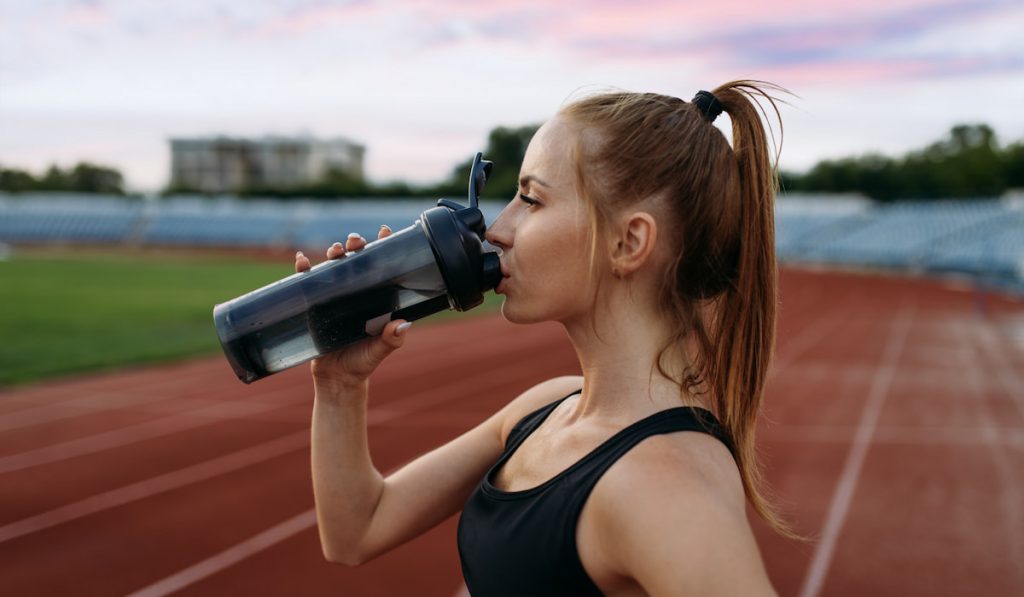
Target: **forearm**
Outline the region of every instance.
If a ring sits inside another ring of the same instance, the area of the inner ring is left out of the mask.
[[[312,423],[311,453],[313,484],[321,542],[324,554],[329,560],[349,564],[357,563],[361,560],[360,543],[368,528],[384,487],[383,476],[374,468],[369,452],[367,437],[367,382],[351,385],[332,385],[316,384]]]

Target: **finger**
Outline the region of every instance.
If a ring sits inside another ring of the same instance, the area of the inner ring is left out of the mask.
[[[408,333],[409,327],[413,324],[404,320],[399,319],[389,322],[384,328],[381,334],[377,337],[369,344],[368,349],[370,356],[374,363],[379,363],[394,351],[402,346]]]
[[[336,259],[342,257],[346,251],[343,245],[339,242],[336,242],[328,248],[327,253],[327,259]]]
[[[357,233],[351,233],[348,237],[345,244],[345,249],[348,251],[357,251],[365,247],[367,241]]]
[[[392,234],[392,230],[386,225],[382,225],[378,233],[378,239],[384,238]]]
[[[295,254],[295,270],[297,273],[307,271],[311,268],[311,263],[309,259],[300,251]]]
[[[395,319],[395,321],[388,323],[380,333],[389,340],[396,348],[406,342],[406,338],[409,334],[409,329],[413,327],[413,323],[405,321],[407,319]]]

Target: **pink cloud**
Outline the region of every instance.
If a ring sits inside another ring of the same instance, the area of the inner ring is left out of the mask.
[[[112,21],[109,11],[98,2],[81,2],[73,5],[64,10],[59,16],[58,19],[62,25],[73,27],[94,27],[106,25]]]
[[[265,21],[250,34],[258,37],[289,36],[300,35],[314,30],[341,25],[351,25],[355,21],[380,12],[380,7],[371,2],[363,0],[358,0],[339,4],[315,4],[311,6],[291,11],[279,17]]]
[[[1018,72],[1024,68],[1024,60],[987,57],[928,57],[920,58],[870,59],[840,62],[798,64],[772,67],[759,71],[758,76],[794,89],[807,86],[847,85],[885,81],[894,82],[948,77],[952,76]],[[734,78],[739,75],[726,69],[720,69],[717,74],[719,79]]]

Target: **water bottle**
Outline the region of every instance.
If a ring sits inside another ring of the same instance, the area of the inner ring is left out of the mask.
[[[387,322],[398,318],[412,321],[446,309],[465,311],[483,302],[483,293],[496,287],[502,276],[497,252],[483,250],[485,223],[477,201],[493,165],[477,152],[470,172],[468,208],[448,199],[438,200],[438,206],[425,211],[411,226],[367,244],[362,250],[328,261],[213,307],[213,316],[219,340],[230,365],[239,379],[246,384],[321,356],[368,337],[380,334]]]

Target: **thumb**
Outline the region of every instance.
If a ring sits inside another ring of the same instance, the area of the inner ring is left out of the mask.
[[[372,340],[368,347],[371,359],[378,363],[404,344],[405,338],[412,323],[404,320],[394,320],[387,324],[380,335]]]

